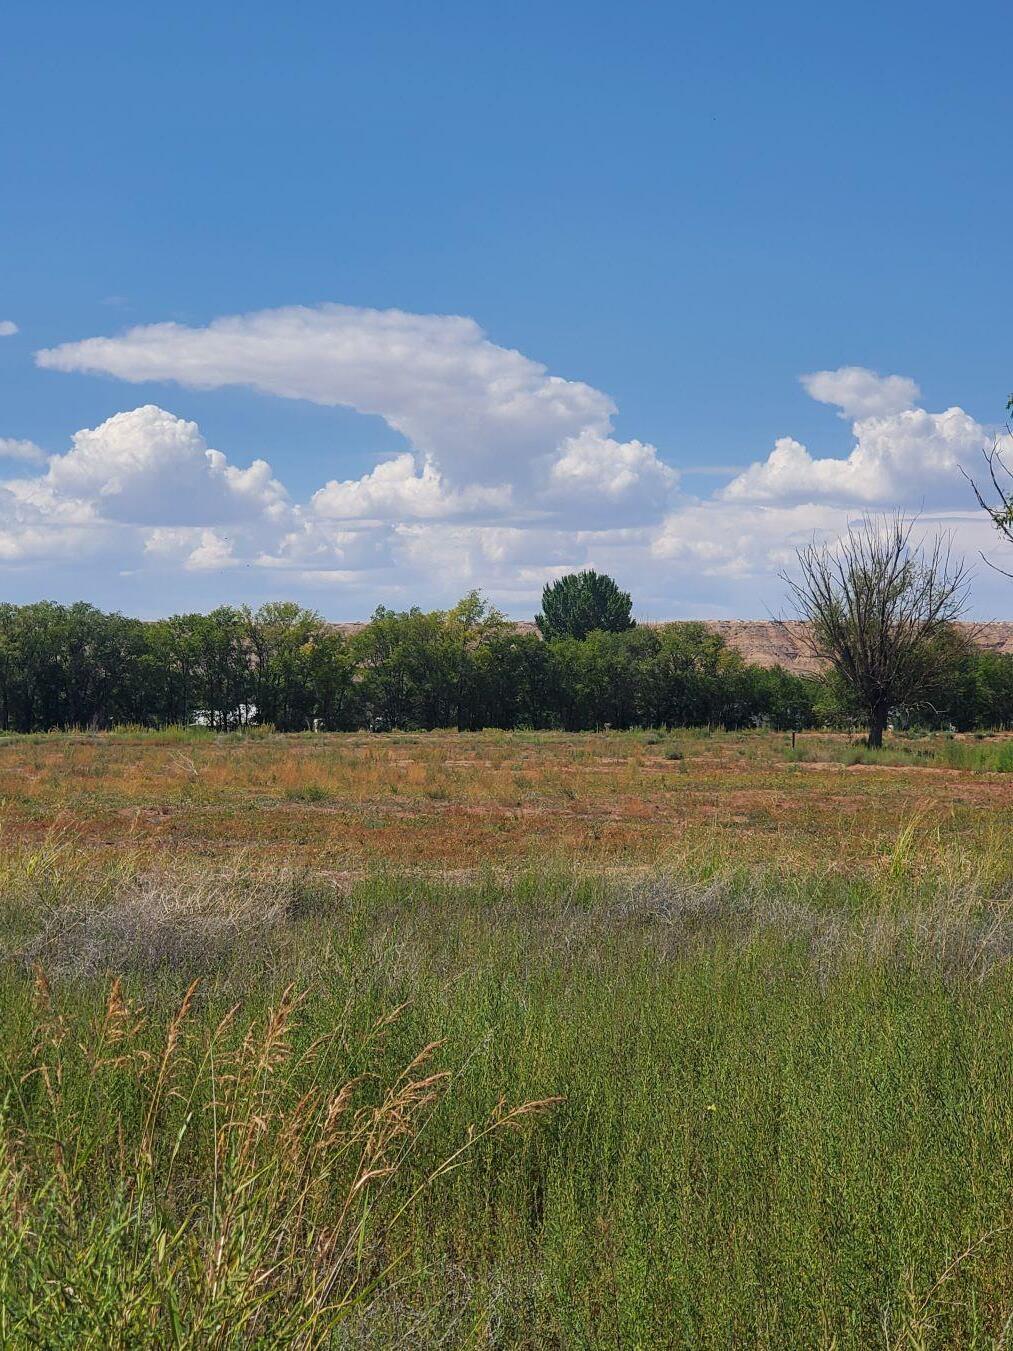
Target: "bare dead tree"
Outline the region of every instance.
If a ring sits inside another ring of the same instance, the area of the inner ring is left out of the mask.
[[[982,452],[986,465],[991,487],[986,483],[983,487],[973,478],[963,470],[979,504],[991,520],[996,529],[1008,542],[1013,543],[1013,473],[1003,457],[1002,439],[997,436],[990,448],[985,448]],[[1013,575],[993,562],[982,554],[989,566],[1007,576]],[[1013,438],[1013,429],[1007,426],[1007,440]],[[1008,405],[1013,412],[1013,395]]]
[[[805,621],[802,640],[814,656],[838,673],[867,719],[869,746],[880,747],[891,710],[899,706],[914,707],[929,700],[936,681],[936,646],[965,608],[970,575],[962,559],[953,558],[951,536],[942,532],[927,543],[911,539],[916,521],[899,514],[884,518],[867,517],[834,544],[811,543],[797,551],[798,578],[782,572],[799,620]]]

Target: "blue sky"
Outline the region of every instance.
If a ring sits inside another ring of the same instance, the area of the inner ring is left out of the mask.
[[[591,4],[278,6],[21,4],[8,5],[0,64],[0,320],[19,330],[0,340],[0,572],[8,599],[82,598],[148,615],[196,605],[294,595],[335,618],[360,618],[379,602],[441,604],[478,585],[512,614],[531,614],[543,579],[587,562],[613,570],[647,616],[762,615],[782,604],[778,571],[813,530],[831,535],[861,511],[903,505],[955,530],[962,548],[992,548],[959,471],[991,436],[1013,384],[1009,313],[1011,16],[1007,6],[872,6]],[[1009,585],[980,569],[977,611],[1010,614]]]

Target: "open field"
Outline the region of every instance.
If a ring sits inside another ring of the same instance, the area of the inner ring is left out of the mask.
[[[820,858],[849,869],[892,849],[899,824],[916,812],[931,822],[934,840],[971,843],[1008,826],[1013,800],[1013,774],[987,771],[993,763],[1013,767],[1013,737],[951,739],[941,736],[897,740],[879,755],[862,750],[847,736],[803,734],[792,753],[789,734],[688,732],[568,735],[560,733],[258,735],[189,732],[14,737],[0,740],[0,823],[6,845],[33,844],[60,831],[80,850],[101,854],[135,850],[166,861],[188,855],[220,860],[244,853],[256,867],[294,866],[353,871],[381,864],[458,870],[490,863],[518,866],[548,858],[634,866],[676,861],[705,849],[761,864]]]
[[[877,757],[838,737],[684,733],[581,736],[546,734],[230,737],[183,733],[13,738],[0,742],[3,851],[0,861],[0,1346],[979,1347],[1008,1345],[1013,1325],[1013,786],[1004,739],[897,739]]]

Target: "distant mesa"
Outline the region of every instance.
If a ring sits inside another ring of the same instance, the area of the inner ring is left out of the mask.
[[[720,635],[729,647],[739,652],[748,663],[764,667],[778,666],[799,674],[814,674],[820,669],[820,663],[811,656],[804,643],[805,625],[797,620],[780,624],[774,621],[722,620],[703,621],[707,629]],[[959,623],[956,627],[967,632],[972,642],[979,648],[1013,656],[1013,621],[992,621],[980,623]],[[337,623],[332,626],[348,637],[365,628],[365,623]],[[538,634],[537,626],[531,621],[517,621],[515,627],[518,632]],[[655,621],[651,626],[659,626],[667,621]]]
[[[820,670],[820,664],[807,649],[804,638],[805,624],[796,620],[781,624],[771,621],[706,620],[707,628],[721,635],[729,646],[740,652],[746,662],[765,667],[779,666],[799,674],[813,674]],[[955,627],[967,633],[973,643],[982,649],[1013,655],[1013,621],[995,621],[980,623],[959,623]]]

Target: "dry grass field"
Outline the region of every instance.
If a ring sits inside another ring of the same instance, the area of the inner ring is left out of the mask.
[[[492,864],[522,866],[551,858],[636,866],[671,862],[708,850],[764,865],[822,860],[851,870],[892,849],[898,829],[915,814],[932,828],[925,837],[935,843],[969,842],[1008,826],[1013,800],[1013,775],[960,766],[1013,741],[930,737],[901,740],[878,756],[856,749],[854,737],[801,733],[793,753],[789,734],[689,732],[665,734],[459,733],[217,736],[198,732],[20,737],[0,742],[0,822],[8,848],[61,834],[84,852],[139,850],[154,858],[247,856],[256,867],[286,865],[352,872],[378,864],[458,870]]]
[[[874,756],[847,737],[759,733],[248,735],[125,732],[0,740],[0,1345],[16,1347],[827,1347],[1006,1347],[1013,1327],[1013,779],[1008,738],[896,737]]]

